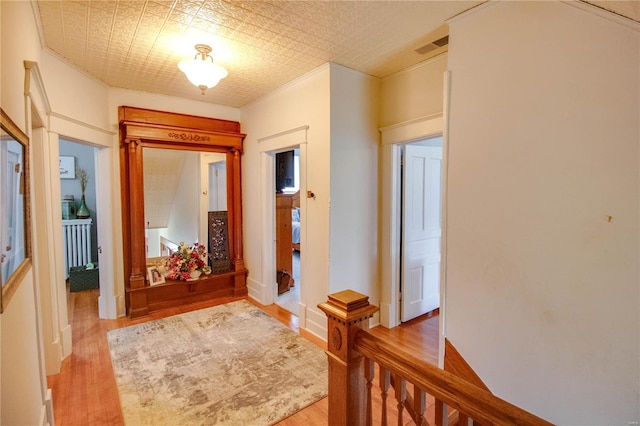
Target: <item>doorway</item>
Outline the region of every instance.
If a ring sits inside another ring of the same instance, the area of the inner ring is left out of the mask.
[[[406,144],[402,147],[400,167],[401,171],[400,186],[401,201],[400,266],[400,321],[405,322],[424,314],[435,311],[440,305],[440,282],[442,219],[442,136]]]
[[[299,146],[287,151],[276,153],[274,157],[275,203],[275,209],[276,227],[275,231],[276,241],[276,275],[277,293],[276,304],[294,315],[299,315],[300,295],[302,283],[300,279],[300,253],[301,249],[300,228],[301,224],[300,215],[300,151]]]
[[[96,164],[97,148],[80,143],[67,140],[61,138],[59,142],[60,174],[60,189],[62,197],[62,213],[63,241],[65,278],[69,279],[70,291],[79,291],[99,288],[99,261],[97,190],[98,176]],[[90,273],[86,272],[95,267],[98,271]]]

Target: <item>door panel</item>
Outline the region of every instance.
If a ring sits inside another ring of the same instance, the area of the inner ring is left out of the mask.
[[[439,307],[440,268],[441,204],[442,149],[438,147],[430,147],[408,144],[405,148],[405,156],[403,172],[403,215],[402,238],[403,242],[402,253],[402,288],[401,321],[407,321]]]

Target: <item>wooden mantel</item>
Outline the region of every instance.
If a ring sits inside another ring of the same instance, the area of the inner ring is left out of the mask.
[[[247,273],[243,258],[241,171],[242,144],[245,135],[240,133],[240,122],[124,106],[119,108],[119,119],[123,244],[124,272],[127,312],[132,317],[139,317],[155,310],[218,297],[238,296],[247,295],[246,280]],[[221,274],[213,274],[192,282],[169,282],[151,287],[146,277],[145,224],[143,178],[143,148],[159,148],[179,150],[217,152],[226,154],[227,174],[227,201],[229,245],[229,255],[233,271]]]

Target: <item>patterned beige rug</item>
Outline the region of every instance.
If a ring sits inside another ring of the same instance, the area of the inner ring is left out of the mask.
[[[110,331],[107,335],[124,418],[127,425],[270,425],[327,396],[327,358],[323,351],[245,300],[231,303]]]

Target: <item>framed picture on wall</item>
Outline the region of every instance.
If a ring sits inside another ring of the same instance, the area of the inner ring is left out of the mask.
[[[60,179],[75,179],[75,157],[71,156],[60,156],[59,159]]]

